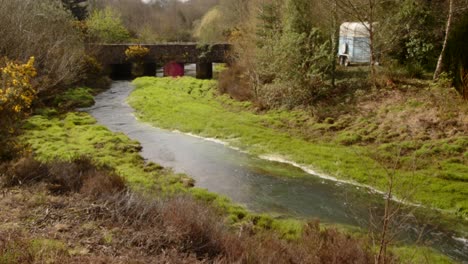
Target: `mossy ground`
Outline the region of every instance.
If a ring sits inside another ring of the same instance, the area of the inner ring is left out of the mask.
[[[246,150],[255,155],[270,154],[277,155],[304,165],[309,165],[321,171],[343,179],[348,179],[385,190],[388,182],[388,174],[396,174],[397,195],[404,198],[411,192],[411,200],[446,210],[464,217],[468,216],[468,168],[466,159],[468,143],[468,137],[459,134],[449,138],[425,138],[423,134],[418,139],[406,139],[399,136],[400,128],[390,127],[393,123],[387,122],[392,116],[379,116],[383,120],[378,124],[373,123],[372,115],[380,115],[375,113],[368,116],[345,116],[336,119],[330,118],[318,122],[305,110],[275,110],[259,113],[255,112],[250,102],[239,102],[232,100],[225,95],[216,95],[216,81],[208,80],[198,80],[188,77],[175,79],[171,78],[155,78],[145,77],[134,80],[136,88],[129,98],[130,105],[136,109],[138,117],[147,122],[159,127],[195,133],[202,136],[224,139],[234,146]],[[394,108],[394,113],[404,113],[409,116],[412,112],[406,109],[418,107],[419,103],[399,104],[387,104],[376,109],[388,113]],[[398,115],[400,119],[406,118]]]
[[[74,88],[71,88],[56,96],[53,104],[60,108],[71,109],[77,107],[88,107],[94,105],[93,89],[85,87],[78,87]]]
[[[36,158],[40,161],[45,162],[56,160],[71,161],[83,156],[91,158],[98,165],[104,165],[113,168],[118,174],[122,176],[132,185],[137,187],[170,189],[172,190],[183,189],[181,177],[167,170],[149,167],[143,159],[138,153],[141,148],[138,142],[132,140],[122,133],[114,133],[103,126],[97,125],[95,119],[85,113],[73,112],[61,117],[49,117],[38,115],[32,117],[28,119],[24,127],[25,132],[22,138],[32,149]]]

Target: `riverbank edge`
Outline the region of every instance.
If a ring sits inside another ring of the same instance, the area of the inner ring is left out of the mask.
[[[90,158],[97,166],[109,167],[126,180],[133,189],[148,194],[155,193],[162,196],[178,194],[190,194],[195,198],[219,209],[220,213],[225,214],[229,225],[238,226],[250,221],[256,229],[275,229],[284,239],[294,239],[299,236],[302,231],[303,221],[292,219],[276,219],[267,214],[257,214],[250,212],[244,207],[234,203],[228,198],[201,188],[193,187],[193,180],[187,175],[173,172],[172,169],[165,168],[155,163],[146,161],[140,154],[141,146],[139,142],[131,139],[123,133],[113,132],[104,126],[98,124],[92,116],[83,112],[69,112],[58,115],[54,111],[51,115],[44,114],[30,117],[24,126],[24,133],[20,140],[30,147],[36,160],[45,163],[56,161],[71,161],[84,157]]]
[[[258,158],[269,161],[287,164],[300,169],[310,175],[329,180],[334,181],[332,182],[342,183],[365,188],[373,192],[381,194],[384,199],[385,192],[378,189],[374,187],[369,185],[363,184],[350,180],[343,179],[337,178],[327,174],[318,171],[314,168],[308,165],[300,164],[280,156],[270,155],[259,155]],[[224,141],[216,138],[203,137],[189,132],[187,133],[177,130],[173,130],[174,133],[179,133],[200,139],[219,144],[223,145],[229,148],[246,154],[251,154],[249,152],[238,147],[231,146],[228,141]],[[418,207],[424,206],[419,203],[413,203],[399,199],[393,195],[392,200],[403,204]],[[442,212],[445,210],[437,208],[430,208],[428,209],[438,210]],[[135,118],[139,118],[135,116]]]
[[[189,96],[182,99],[182,94],[188,92],[179,87],[171,87],[172,91],[176,91],[178,103],[187,98],[197,101],[201,99],[196,96],[201,93],[208,93],[209,88],[203,87],[206,84],[201,81],[187,77],[172,80],[163,78],[142,77],[132,81],[135,88],[130,95],[127,101],[131,107],[135,108],[135,116],[142,121],[161,128],[178,131],[185,134],[207,139],[262,158],[274,156],[276,161],[285,162],[309,172],[314,175],[341,182],[353,184],[368,188],[373,191],[385,194],[382,187],[386,181],[362,182],[362,175],[355,177],[354,172],[369,175],[366,170],[374,169],[373,174],[386,173],[382,168],[378,168],[376,164],[362,157],[358,157],[358,162],[351,160],[350,164],[361,167],[347,174],[341,173],[335,174],[330,172],[341,170],[338,166],[330,162],[325,165],[329,166],[324,170],[315,164],[298,162],[282,150],[279,151],[270,145],[266,147],[267,153],[263,150],[259,151],[262,147],[257,145],[246,145],[242,138],[238,136],[233,138],[231,134],[224,134],[222,133],[230,130],[216,129],[212,129],[213,125],[206,129],[201,125],[189,123],[185,123],[175,116],[184,110],[185,105],[172,108],[165,101],[161,108],[167,107],[170,110],[154,109],[150,108],[155,106],[154,101],[158,101],[162,99],[151,98],[150,89],[153,93],[157,85],[171,85],[176,86],[183,82],[188,85],[193,85],[190,89]],[[459,221],[466,222],[468,219],[456,214],[456,210],[438,207],[433,205],[416,200],[399,199],[397,191],[395,200],[410,205],[419,206],[442,213],[447,222],[457,223]],[[208,104],[212,103],[221,105],[218,99],[224,101],[230,99],[206,96],[200,103]],[[347,154],[357,153],[354,148],[348,148],[344,146],[334,148],[338,154],[341,152]],[[203,120],[207,123],[214,122],[204,117],[200,117],[199,113],[194,111],[193,118],[197,121]],[[170,89],[166,87],[157,91],[159,97],[166,99],[172,95],[164,94],[164,89]],[[465,236],[467,231],[465,225],[460,225],[456,228],[462,233],[460,235]],[[198,85],[202,91],[195,90]],[[151,106],[144,102],[153,102]],[[262,127],[265,132],[269,128]],[[172,109],[177,114],[171,114]],[[329,165],[335,165],[331,169]],[[239,110],[239,112],[245,111],[249,110]],[[212,86],[215,81],[211,81]],[[144,97],[145,101],[140,100]],[[437,197],[428,197],[434,199]],[[293,141],[292,137],[288,136]],[[154,100],[147,100],[150,98]],[[274,131],[271,133],[278,133]],[[326,145],[327,148],[331,146]]]

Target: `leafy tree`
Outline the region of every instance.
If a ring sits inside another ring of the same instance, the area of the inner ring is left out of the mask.
[[[261,96],[267,105],[282,105],[290,107],[311,104],[326,86],[325,80],[330,64],[329,52],[330,44],[315,25],[314,20],[310,15],[314,8],[314,2],[309,0],[289,0],[279,9],[275,7],[275,2],[264,6],[265,9],[261,12],[258,34],[257,70],[265,86],[261,90]]]
[[[438,27],[438,22],[431,6],[424,0],[405,0],[397,2],[393,7],[390,7],[394,14],[389,18],[389,22],[383,25],[379,30],[387,32],[385,42],[386,49],[391,56],[398,61],[401,65],[408,64],[421,66],[433,69],[433,65],[436,57],[435,50],[435,44],[437,41],[437,35],[433,30]]]
[[[125,42],[130,40],[130,34],[123,24],[121,16],[117,11],[110,7],[107,7],[101,10],[95,10],[86,21],[88,29],[88,32],[92,41],[107,43],[120,43]]]
[[[262,3],[259,9],[257,16],[258,21],[257,24],[257,29],[256,34],[258,38],[257,42],[260,47],[265,44],[266,44],[268,40],[281,33],[282,27],[282,17],[281,13],[282,7],[282,2],[274,0],[270,2]]]
[[[195,38],[202,42],[214,42],[222,40],[224,39],[223,33],[226,29],[224,22],[223,13],[218,9],[220,8],[215,7],[206,13],[202,20],[198,22],[196,26],[193,34]]]

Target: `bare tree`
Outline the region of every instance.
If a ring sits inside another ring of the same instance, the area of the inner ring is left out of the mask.
[[[80,78],[82,64],[82,60],[84,53],[84,45],[77,28],[74,27],[73,18],[69,12],[64,8],[60,0],[45,0],[41,1],[25,0],[0,0],[0,36],[0,56],[6,56],[13,60],[26,61],[31,55],[36,57],[36,67],[38,71],[40,86],[40,93],[55,87],[65,86],[76,81]]]
[[[426,231],[426,225],[422,225],[420,221],[414,216],[418,207],[410,202],[414,196],[416,189],[415,177],[401,177],[398,173],[402,166],[408,166],[409,171],[415,171],[417,162],[418,156],[414,155],[411,162],[404,165],[403,151],[400,147],[394,151],[394,156],[391,162],[382,160],[377,152],[369,154],[377,163],[379,168],[382,169],[386,182],[384,193],[384,198],[383,211],[377,212],[374,205],[369,206],[370,211],[369,232],[370,238],[377,251],[374,257],[374,264],[383,264],[388,263],[391,258],[388,253],[389,246],[396,242],[403,232],[414,232],[415,239],[415,243],[419,244],[427,242],[423,238]],[[381,177],[383,173],[379,173],[377,177]],[[425,223],[431,221],[425,218]],[[398,198],[394,195],[398,192]]]
[[[452,23],[452,21],[454,10],[454,0],[449,0],[449,8],[446,25],[445,31],[445,35],[441,52],[438,59],[436,68],[434,74],[433,79],[436,80],[438,79],[442,71],[443,65],[444,56],[447,45]]]

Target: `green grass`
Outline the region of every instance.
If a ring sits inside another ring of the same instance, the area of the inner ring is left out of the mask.
[[[36,159],[43,162],[57,160],[71,161],[80,157],[85,156],[89,157],[98,165],[105,165],[114,169],[118,174],[122,176],[132,185],[136,187],[147,188],[159,187],[165,191],[183,189],[181,176],[162,169],[148,167],[148,166],[139,154],[140,147],[139,143],[130,139],[122,133],[116,133],[112,132],[103,126],[97,125],[95,119],[85,113],[74,113],[69,113],[63,117],[48,117],[37,115],[28,119],[24,127],[25,132],[22,138],[33,150]]]
[[[48,239],[34,239],[30,241],[30,248],[31,252],[36,258],[43,259],[47,262],[51,262],[53,261],[55,256],[59,254],[67,254],[67,245],[62,242],[58,240]]]
[[[229,198],[198,188],[189,188],[185,183],[192,180],[183,174],[177,174],[152,162],[145,162],[139,153],[141,148],[138,142],[130,139],[122,133],[115,133],[103,126],[96,124],[96,120],[87,113],[71,112],[63,116],[54,115],[49,111],[41,111],[48,114],[48,116],[37,115],[28,119],[24,127],[23,142],[30,146],[37,160],[44,162],[48,162],[56,160],[71,161],[84,156],[89,157],[95,164],[112,168],[129,183],[131,187],[141,191],[163,196],[175,194],[188,193],[199,199],[215,206],[221,214],[225,214],[228,221],[234,225],[243,225],[246,221],[253,222],[257,230],[270,229],[276,230],[284,237],[290,239],[300,237],[302,222],[297,220],[277,220],[270,217],[267,225],[260,221],[257,225],[256,219],[261,217],[251,213],[241,206],[233,203]]]
[[[306,135],[299,136],[296,128],[298,123],[303,127],[318,125],[309,119],[304,111],[289,111],[277,110],[259,114],[253,112],[250,103],[232,101],[226,96],[216,96],[214,92],[217,82],[210,80],[198,80],[188,77],[175,79],[143,77],[134,81],[136,88],[128,100],[130,105],[136,109],[139,118],[158,127],[195,133],[202,136],[223,139],[233,146],[238,147],[255,155],[271,154],[280,156],[298,163],[311,166],[320,171],[342,179],[347,179],[373,186],[384,191],[386,187],[387,163],[378,162],[371,157],[375,151],[375,146],[370,147],[357,145],[345,146],[339,143],[351,144],[363,137],[355,131],[346,132],[338,135],[337,139],[327,140],[314,139],[314,141],[306,140]],[[468,217],[468,183],[465,179],[467,174],[467,165],[456,163],[445,163],[442,169],[427,161],[430,165],[414,169],[402,168],[397,170],[398,185],[397,194],[403,195],[410,189],[415,192],[411,200],[443,209],[464,217]],[[436,147],[446,152],[466,150],[466,144],[458,142],[456,146],[439,144]],[[340,124],[329,121],[335,124],[321,124],[322,128]],[[391,149],[382,154],[393,155]],[[425,161],[431,159],[428,155]]]
[[[55,258],[59,255],[68,255],[68,250],[67,245],[58,240],[48,239],[36,239],[21,241],[16,241],[12,238],[10,241],[6,239],[7,246],[5,247],[3,252],[0,252],[0,264],[21,263],[27,259],[32,259],[39,260],[43,263],[54,263]]]
[[[426,247],[418,246],[419,247],[413,246],[402,246],[398,247],[393,247],[390,251],[399,257],[401,263],[430,263],[445,264],[456,263],[448,257],[440,254],[432,249]]]
[[[71,88],[67,90],[61,94],[55,97],[54,104],[61,108],[65,108],[68,109],[76,107],[91,107],[94,103],[94,98],[92,94],[93,89],[84,87],[79,87],[75,88]]]

